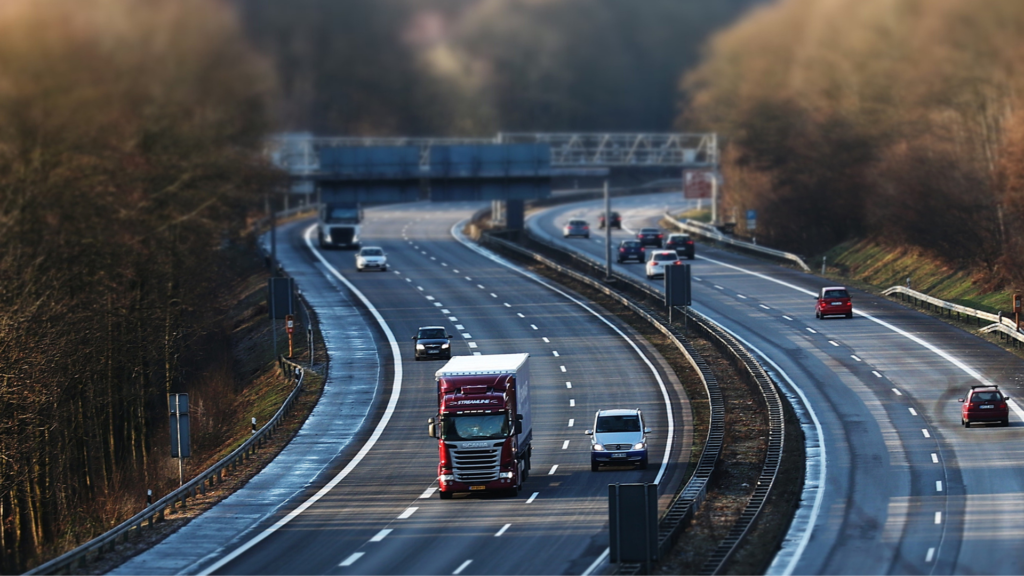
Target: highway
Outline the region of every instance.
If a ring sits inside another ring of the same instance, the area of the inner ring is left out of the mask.
[[[1010,427],[960,427],[958,400],[972,383],[997,383],[1011,398],[1020,395],[1024,362],[1004,350],[942,322],[881,298],[854,290],[855,318],[815,320],[812,296],[829,281],[760,260],[697,243],[697,258],[692,263],[694,308],[717,321],[748,343],[775,377],[802,391],[821,426],[825,448],[811,473],[824,475],[824,491],[812,495],[802,512],[812,530],[803,532],[797,523],[785,553],[779,555],[770,573],[871,574],[1018,574],[1024,564],[1024,552],[1018,544],[1024,534],[1024,429],[1020,407],[1013,405]],[[528,228],[554,242],[601,259],[604,254],[603,231],[588,239],[562,239],[561,226],[569,217],[582,217],[596,224],[601,201],[551,207],[529,217]],[[643,226],[656,226],[665,207],[683,208],[684,202],[677,193],[615,199],[612,207],[623,215],[624,231],[613,230],[613,246]],[[615,267],[644,280],[643,265],[631,263]]]
[[[392,332],[400,353],[401,378],[395,378],[384,333],[378,333],[378,347],[385,359],[374,423],[308,492],[204,565],[201,573],[264,574],[541,574],[582,573],[596,564],[607,547],[607,484],[618,482],[651,482],[663,475],[660,488],[664,500],[678,487],[689,450],[691,440],[689,407],[679,385],[656,352],[619,320],[592,313],[567,297],[458,243],[450,234],[454,224],[469,217],[479,204],[417,204],[367,209],[362,244],[383,246],[390,262],[388,272],[356,272],[353,251],[318,251],[307,245],[310,220],[284,225],[279,232],[279,256],[285,269],[342,276],[363,294]],[[534,445],[531,476],[517,499],[471,495],[443,502],[436,495],[437,441],[427,436],[426,422],[436,411],[433,374],[443,362],[413,362],[411,335],[422,325],[444,325],[454,336],[454,354],[530,352],[533,383]],[[588,429],[598,408],[641,407],[653,429],[649,470],[623,468],[590,472]],[[344,355],[344,342],[331,344]],[[666,398],[671,402],[671,429]],[[329,479],[334,487],[320,490]],[[365,322],[376,325],[368,313]]]

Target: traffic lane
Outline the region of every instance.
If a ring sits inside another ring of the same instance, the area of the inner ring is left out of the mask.
[[[390,257],[396,270],[400,271],[405,270],[412,270],[412,266],[421,265],[427,262],[437,262],[424,257],[423,250],[419,250],[418,255],[414,255],[408,262],[404,262],[401,258],[404,251],[392,247],[388,248]],[[442,291],[429,284],[428,280],[423,279],[426,275],[418,271],[416,281],[407,284],[415,284],[420,287],[424,287],[423,293],[425,298],[427,296],[426,292],[436,293],[442,296],[435,296],[436,300],[443,303],[450,300],[449,296]],[[572,328],[579,324],[579,319],[571,317],[566,319],[568,324],[564,327],[559,327],[556,323],[555,328],[561,333],[567,331],[571,332]],[[553,312],[544,311],[543,316],[548,323],[555,319],[564,316],[574,316],[572,315],[566,315],[557,311]],[[538,571],[545,571],[552,565],[547,559],[539,558]],[[487,335],[486,340],[494,341],[495,344],[500,344],[501,340],[508,340],[504,335],[498,334],[493,336]],[[605,483],[601,482],[597,487],[599,493],[603,496],[606,492]],[[538,303],[536,298],[530,298],[529,304],[535,312]],[[599,343],[601,339],[594,339],[592,331],[588,331],[589,340],[595,343]],[[564,486],[564,481],[553,479],[548,484],[556,484]],[[466,306],[466,302],[459,305],[465,306],[471,312],[467,312],[472,315],[472,311],[477,307],[472,305]],[[521,297],[520,292],[516,286],[510,286],[517,297]],[[533,379],[537,380],[537,370],[536,365],[539,363],[535,363],[532,370],[535,375]],[[602,372],[606,374],[614,371],[614,369],[602,368]],[[451,277],[457,279],[457,284],[462,282],[465,278],[459,278],[453,275]],[[609,355],[607,350],[602,350],[601,354],[605,356]],[[599,513],[604,511],[603,506],[597,506]],[[588,459],[589,452],[583,452],[583,457]],[[508,282],[503,281],[499,282],[504,286],[508,286]],[[465,314],[458,317],[460,322],[463,321]],[[539,538],[550,540],[548,535]],[[544,417],[537,417],[538,421],[543,421]],[[582,401],[577,407],[584,408]],[[560,380],[555,386],[561,386],[562,382]],[[565,531],[563,527],[558,527],[558,530]],[[465,328],[469,328],[470,324],[464,324]],[[560,420],[568,424],[568,420],[562,419]],[[552,476],[558,476],[557,470]],[[475,334],[473,340],[478,340]],[[419,563],[414,562],[411,564],[420,565]],[[535,466],[535,473],[539,470]],[[434,264],[442,269],[439,264]],[[501,308],[506,308],[503,303]],[[482,290],[479,294],[485,294]],[[499,352],[508,350],[496,350]],[[564,374],[559,370],[558,374]],[[631,395],[635,400],[635,394]],[[449,310],[454,313],[454,309]],[[542,341],[539,337],[537,341]],[[559,449],[562,445],[557,445]],[[456,265],[462,265],[457,262]],[[468,261],[467,264],[473,264]],[[535,385],[535,391],[538,389]],[[492,301],[495,298],[491,297]],[[535,404],[538,402],[535,399]],[[534,428],[537,428],[536,423]],[[583,436],[584,440],[587,437]],[[485,293],[489,296],[491,294]],[[422,292],[418,290],[416,292]],[[556,357],[552,356],[552,359]],[[587,491],[590,492],[589,488]],[[537,441],[541,442],[542,440]]]

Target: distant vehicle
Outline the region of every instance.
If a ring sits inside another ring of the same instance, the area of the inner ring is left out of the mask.
[[[670,234],[665,243],[664,248],[675,250],[680,257],[685,257],[691,260],[695,258],[695,247],[693,239],[687,234]]]
[[[624,240],[619,243],[617,259],[618,263],[622,263],[628,260],[635,259],[639,262],[644,262],[645,256],[645,248],[641,245],[639,241],[633,240]]]
[[[642,228],[637,234],[637,240],[644,246],[652,245],[661,248],[663,240],[663,234],[658,228]]]
[[[972,423],[991,422],[997,422],[1004,426],[1009,426],[1008,412],[1008,404],[1009,396],[1003,395],[997,386],[976,385],[971,387],[965,398],[957,399],[962,403],[962,426],[970,428]]]
[[[815,317],[819,319],[823,319],[827,316],[832,315],[841,315],[849,318],[853,318],[852,305],[852,301],[849,293],[845,287],[841,286],[833,286],[831,287],[823,287],[816,298],[815,313]]]
[[[319,248],[331,248],[335,247],[350,248],[359,248],[360,223],[363,217],[363,212],[359,205],[355,203],[347,204],[325,204],[319,209],[318,231]]]
[[[612,211],[611,213],[610,224],[611,228],[621,229],[622,227],[621,217],[618,212]],[[604,229],[606,224],[605,223],[606,218],[603,212],[598,215],[599,225],[599,229]]]
[[[585,220],[575,219],[567,222],[563,228],[563,237],[568,238],[574,236],[581,236],[588,239],[590,235],[589,230],[589,225]]]
[[[437,416],[428,420],[428,435],[438,439],[439,461],[437,469],[440,499],[449,499],[457,492],[495,491],[514,497],[528,478],[532,453],[532,423],[530,400],[529,353],[473,356],[456,356],[435,373],[438,403]]]
[[[424,359],[451,359],[451,344],[450,340],[452,336],[448,334],[445,328],[440,326],[426,326],[418,328],[417,335],[411,338],[415,343],[415,350],[414,357],[416,361]]]
[[[648,280],[658,276],[665,276],[664,267],[672,265],[681,265],[682,263],[675,251],[671,250],[652,251],[645,270]]]
[[[602,464],[620,465],[634,464],[640,469],[647,469],[648,463],[647,435],[651,430],[645,427],[640,409],[609,409],[596,412],[593,430],[585,430],[592,440],[591,455],[591,469],[596,472]]]
[[[357,271],[362,272],[366,270],[379,270],[385,272],[387,271],[387,258],[383,248],[372,246],[367,246],[360,249],[355,258]]]

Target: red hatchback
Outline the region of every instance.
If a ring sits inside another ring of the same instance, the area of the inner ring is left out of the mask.
[[[997,422],[1004,426],[1009,426],[1007,401],[1009,397],[1002,394],[997,386],[976,385],[972,386],[966,397],[958,399],[962,403],[962,425],[969,428],[972,423],[987,422]]]
[[[849,318],[853,318],[852,305],[852,301],[846,288],[841,286],[823,287],[816,298],[815,317],[823,320],[825,316],[834,315],[841,315]]]

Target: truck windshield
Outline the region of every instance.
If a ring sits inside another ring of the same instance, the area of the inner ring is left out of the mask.
[[[330,209],[327,215],[327,221],[333,223],[359,223],[360,218],[359,209],[357,208],[347,208],[335,207]]]
[[[502,439],[509,436],[510,426],[507,414],[488,414],[482,415],[447,416],[442,419],[442,438],[449,441],[470,440]]]

